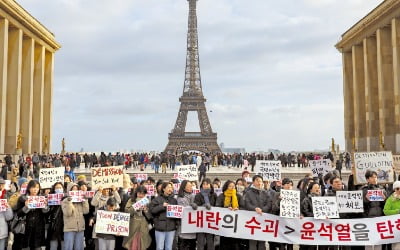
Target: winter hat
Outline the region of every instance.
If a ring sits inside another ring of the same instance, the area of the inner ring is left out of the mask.
[[[400,188],[400,181],[395,181],[393,184],[393,190],[397,189],[395,188]]]
[[[21,178],[20,177],[18,181],[18,185],[20,188],[22,184],[28,182],[27,178],[23,177],[22,177]]]

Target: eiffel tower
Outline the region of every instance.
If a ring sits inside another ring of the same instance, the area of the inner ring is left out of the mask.
[[[187,39],[187,49],[185,75],[183,93],[179,100],[181,104],[176,122],[174,128],[168,136],[169,141],[164,152],[174,154],[179,154],[185,151],[194,150],[200,151],[206,153],[217,153],[221,151],[217,143],[217,133],[213,132],[209,121],[205,104],[206,100],[203,95],[201,82],[199,61],[198,42],[196,4],[196,0],[188,0],[189,4],[188,30]],[[185,132],[187,119],[188,111],[197,111],[200,128],[201,132]]]

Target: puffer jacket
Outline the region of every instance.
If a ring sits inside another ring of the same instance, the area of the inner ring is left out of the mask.
[[[244,197],[245,209],[249,211],[254,211],[257,207],[261,209],[263,213],[271,213],[272,207],[272,201],[267,194],[265,190],[261,190],[254,188],[256,187],[251,186],[246,193]]]
[[[370,201],[366,199],[366,196],[368,192],[368,190],[383,190],[383,194],[384,194],[386,198],[387,196],[386,190],[382,187],[378,185],[375,185],[369,184],[364,186],[360,189],[363,191],[364,214],[364,217],[369,218],[381,216],[384,216],[383,211],[385,203],[385,201]]]
[[[168,203],[170,205],[177,205],[177,200],[172,196],[174,195],[166,196],[163,193],[152,200],[149,206],[149,209],[152,215],[153,215],[154,227],[156,231],[167,232],[176,230],[177,226],[177,219],[175,218],[168,218],[166,214],[166,207],[163,206],[164,203]]]
[[[64,226],[64,232],[77,232],[84,231],[85,229],[85,225],[84,214],[88,214],[89,212],[89,204],[87,199],[86,199],[82,202],[77,202],[73,203],[71,198],[69,197],[65,197],[67,198],[64,198],[61,205],[63,214]],[[68,185],[68,190],[66,191],[70,191],[73,185]]]

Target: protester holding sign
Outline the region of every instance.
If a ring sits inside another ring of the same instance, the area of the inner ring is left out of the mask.
[[[190,206],[195,210],[197,209],[197,204],[194,203],[194,195],[192,192],[192,183],[187,180],[182,181],[182,182],[178,191],[177,204],[185,207]],[[196,234],[194,233],[186,233],[188,234],[181,233],[181,221],[179,221],[178,226],[178,249],[183,250],[188,250],[195,249],[196,247]]]
[[[307,197],[304,198],[301,202],[301,212],[302,216],[307,217],[314,217],[313,209],[312,204],[312,197],[316,197],[321,196],[321,192],[319,183],[313,182],[312,182],[308,185],[307,192]]]
[[[62,208],[64,224],[64,250],[83,250],[84,241],[84,237],[85,223],[83,215],[89,213],[89,206],[88,201],[85,197],[83,202],[78,202],[72,203],[72,197],[68,197],[63,200],[62,204]],[[67,192],[71,191],[72,187],[76,185],[72,184],[67,186]]]
[[[222,188],[222,193],[218,197],[216,203],[216,207],[223,207],[228,209],[232,211],[235,211],[239,209],[244,209],[244,203],[243,199],[241,195],[237,194],[235,184],[233,181],[227,180],[224,184]],[[220,250],[239,250],[240,246],[240,239],[220,236]]]
[[[115,235],[111,234],[101,233],[97,233],[96,236],[98,239],[98,244],[99,250],[114,250],[115,248]],[[118,205],[116,199],[113,197],[108,199],[105,206],[98,209],[98,211],[105,210],[105,211],[116,212],[118,211]]]
[[[394,193],[387,198],[385,204],[384,209],[383,211],[386,216],[391,215],[400,214],[400,181],[397,181],[393,183],[393,185]],[[400,243],[393,243],[392,245],[392,249],[400,249]]]
[[[149,233],[149,225],[148,221],[152,217],[148,207],[148,204],[144,205],[137,209],[133,205],[146,198],[147,191],[144,186],[138,186],[133,194],[131,199],[129,199],[125,207],[125,212],[130,213],[129,236],[125,237],[122,244],[124,248],[129,249],[146,250],[150,245],[152,240]]]
[[[113,186],[110,188],[103,188],[100,186],[99,185],[98,190],[92,199],[91,204],[91,205],[95,207],[95,212],[97,212],[97,208],[98,209],[105,206],[108,199],[112,197],[114,197],[116,200],[118,205],[119,204],[121,203],[121,199],[119,194],[115,186]]]
[[[45,245],[45,225],[46,223],[45,218],[45,214],[49,211],[48,207],[44,208],[36,209],[32,209],[28,208],[28,196],[32,196],[34,197],[39,195],[40,187],[40,183],[36,180],[31,180],[28,184],[26,192],[26,195],[21,195],[18,200],[16,211],[17,215],[21,217],[25,216],[25,232],[18,237],[21,249],[24,248],[29,248],[34,249],[39,248]]]
[[[7,222],[13,219],[13,212],[11,208],[8,205],[6,201],[5,199],[5,211],[1,211],[0,214],[0,249],[6,249],[7,243],[8,243],[7,239],[8,239],[9,230]]]
[[[249,211],[254,211],[261,215],[263,213],[271,213],[272,205],[272,200],[270,200],[263,188],[263,180],[262,176],[258,175],[254,175],[252,179],[252,184],[248,190],[245,195],[245,209]],[[249,250],[265,250],[265,241],[261,241],[249,240]]]
[[[386,198],[386,190],[382,187],[378,185],[378,181],[377,172],[373,171],[366,171],[365,176],[366,181],[367,179],[367,184],[362,187],[364,204],[364,217],[367,218],[371,218],[381,216],[383,215],[383,210],[385,202],[384,201]],[[382,192],[381,192],[383,196],[380,201],[376,201],[372,199],[370,190],[375,190],[384,191]]]
[[[215,206],[217,197],[214,191],[211,180],[209,178],[205,178],[201,183],[200,188],[200,193],[196,194],[195,197],[194,202],[199,206],[203,206],[208,210],[210,210],[212,206]],[[209,250],[213,250],[215,249],[214,244],[214,236],[213,234],[205,233],[198,233],[197,236],[197,250],[202,250],[206,249]]]
[[[57,249],[63,240],[63,215],[61,207],[61,205],[51,205],[53,206],[49,206],[50,208],[48,215],[49,226],[47,232],[47,237],[46,239],[48,243],[45,245],[49,245],[51,250]],[[53,186],[50,192],[50,194],[59,194],[63,195],[64,193],[63,184],[60,182],[56,182]],[[61,200],[60,203],[61,204]]]
[[[176,226],[177,219],[173,218],[167,218],[166,214],[167,206],[170,205],[177,205],[177,200],[173,196],[173,185],[168,182],[164,182],[161,186],[161,191],[160,195],[153,199],[149,206],[150,211],[153,216],[157,249],[171,250],[174,238],[177,225]]]

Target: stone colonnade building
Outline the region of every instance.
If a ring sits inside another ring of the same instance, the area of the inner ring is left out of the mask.
[[[342,53],[343,69],[344,113],[346,151],[374,151],[387,150],[397,154],[400,153],[400,0],[385,0],[377,7],[343,34],[341,40],[336,44],[336,48]]]
[[[55,40],[54,35],[19,5],[13,0],[0,0],[0,7],[0,154],[14,154],[19,151],[23,153],[42,152],[50,152],[52,118],[52,103],[53,83],[54,53],[61,47]]]

